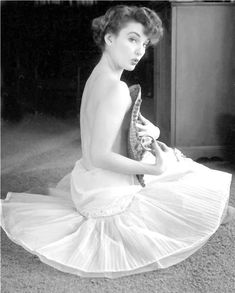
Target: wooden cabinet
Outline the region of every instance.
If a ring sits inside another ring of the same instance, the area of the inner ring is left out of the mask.
[[[216,156],[225,157],[228,150],[235,153],[234,139],[235,133],[235,63],[235,44],[234,40],[235,16],[235,6],[231,3],[186,3],[172,2],[171,7],[169,28],[165,30],[164,37],[155,50],[154,83],[155,122],[161,129],[161,139],[170,145],[181,149],[186,155],[195,159],[203,156],[210,157]]]

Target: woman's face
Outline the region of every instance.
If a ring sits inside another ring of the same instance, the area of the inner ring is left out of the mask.
[[[134,22],[129,22],[120,30],[119,35],[109,34],[108,44],[107,49],[113,61],[116,68],[131,71],[135,69],[135,67],[145,53],[146,47],[150,41],[144,33],[144,26],[140,23],[132,21]]]

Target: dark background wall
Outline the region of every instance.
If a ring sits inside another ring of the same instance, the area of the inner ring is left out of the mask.
[[[1,57],[2,63],[1,71],[2,75],[2,118],[7,120],[18,121],[28,113],[42,113],[64,118],[77,115],[79,109],[83,87],[88,76],[100,57],[100,53],[93,42],[90,28],[92,19],[103,14],[110,6],[120,4],[131,4],[148,6],[160,13],[167,4],[166,2],[142,1],[97,1],[90,5],[84,5],[73,2],[63,1],[59,4],[54,2],[39,4],[35,1],[1,1],[2,43]],[[153,97],[153,49],[149,49],[142,63],[131,73],[125,72],[123,78],[128,84],[141,83],[144,96]]]

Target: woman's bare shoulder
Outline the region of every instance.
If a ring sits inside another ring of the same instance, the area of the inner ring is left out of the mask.
[[[116,90],[124,92],[129,93],[129,91],[128,87],[126,83],[120,80],[115,79],[107,75],[103,74],[102,74],[96,78],[93,84],[94,87],[96,91],[105,93],[106,92],[111,92]]]
[[[98,80],[97,78],[97,83],[95,86],[95,92],[101,97],[101,101],[103,101],[107,102],[107,100],[111,103],[118,103],[116,104],[124,103],[128,106],[131,102],[131,99],[129,89],[126,83],[122,81],[110,78],[111,77],[101,76]]]

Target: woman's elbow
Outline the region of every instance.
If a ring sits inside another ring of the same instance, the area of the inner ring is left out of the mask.
[[[106,154],[99,149],[93,147],[92,149],[91,147],[91,150],[90,155],[93,166],[99,168],[104,168],[106,160],[105,157],[106,159]]]

